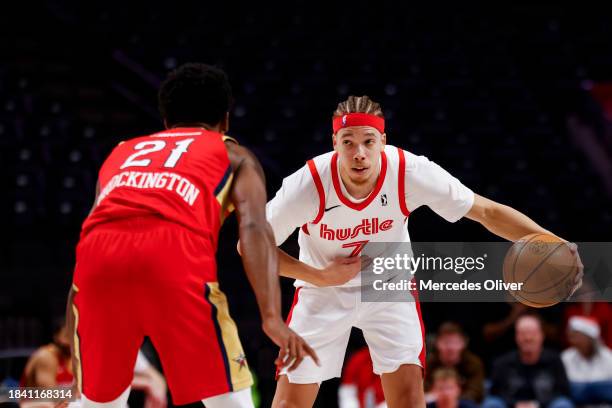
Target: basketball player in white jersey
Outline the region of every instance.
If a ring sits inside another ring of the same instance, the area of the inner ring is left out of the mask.
[[[432,161],[387,144],[382,109],[367,96],[351,97],[339,104],[333,116],[333,151],[309,160],[306,165],[285,179],[281,188],[267,206],[267,216],[275,235],[277,245],[281,245],[296,228],[300,228],[299,235],[300,254],[298,260],[281,252],[280,259],[280,275],[295,278],[296,293],[288,325],[306,340],[319,355],[321,366],[306,357],[294,371],[280,370],[273,407],[312,407],[321,382],[340,375],[351,327],[360,328],[369,347],[375,372],[381,376],[385,397],[389,408],[425,407],[422,371],[425,359],[424,332],[418,299],[412,302],[361,303],[358,254],[367,242],[410,242],[406,224],[410,213],[424,204],[451,223],[465,217],[480,223],[494,234],[512,241],[532,233],[550,233],[522,213],[475,194],[458,180]],[[577,288],[581,282],[581,272],[575,282]],[[569,244],[577,258],[576,245]]]

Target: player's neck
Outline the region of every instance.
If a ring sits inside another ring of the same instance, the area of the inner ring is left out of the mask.
[[[350,196],[356,199],[362,199],[368,197],[375,187],[379,177],[380,171],[368,179],[361,183],[352,181],[344,172],[342,167],[339,166],[340,179]]]
[[[192,123],[178,123],[173,125],[169,127],[169,129],[182,128],[204,128],[204,129],[218,133],[223,133],[223,129],[221,129],[221,125],[220,123],[216,125],[212,126],[208,124],[200,122],[196,122]]]

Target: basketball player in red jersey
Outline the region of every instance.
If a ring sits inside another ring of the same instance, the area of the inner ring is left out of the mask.
[[[308,355],[317,361],[316,355],[304,341],[287,327],[281,319],[277,253],[273,235],[265,216],[266,193],[263,170],[252,153],[227,135],[231,90],[224,71],[202,64],[186,64],[170,74],[159,90],[159,107],[167,130],[119,143],[100,169],[95,205],[82,228],[67,313],[75,334],[72,344],[77,384],[82,393],[83,406],[123,407],[128,394],[135,360],[144,336],[148,336],[159,354],[174,404],[202,403],[208,408],[253,407],[250,395],[251,375],[234,323],[229,314],[226,297],[218,287],[215,256],[220,225],[234,207],[237,211],[243,264],[256,296],[262,319],[262,329],[284,352],[275,363],[291,371]]]
[[[532,233],[550,233],[526,216],[512,208],[477,195],[439,166],[425,157],[416,155],[386,143],[385,122],[381,106],[366,96],[351,96],[345,101],[340,103],[333,115],[333,150],[309,160],[306,165],[285,179],[281,188],[267,206],[267,215],[278,245],[282,244],[294,230],[299,229],[298,241],[300,246],[299,261],[281,252],[279,258],[281,275],[295,279],[296,292],[292,309],[289,315],[289,326],[304,337],[321,358],[321,366],[307,359],[294,371],[280,370],[273,407],[312,407],[321,382],[340,375],[351,328],[356,327],[362,330],[372,358],[374,373],[380,375],[386,401],[390,408],[425,407],[422,376],[425,358],[424,330],[417,293],[406,293],[414,302],[361,302],[360,276],[355,273],[355,258],[368,242],[410,242],[407,226],[409,215],[424,204],[451,223],[465,217],[480,223],[497,236],[513,241]],[[581,268],[576,277],[574,290],[581,285],[582,267],[574,244],[569,244]],[[338,256],[350,260],[343,265],[337,264]],[[394,257],[393,250],[381,255]]]

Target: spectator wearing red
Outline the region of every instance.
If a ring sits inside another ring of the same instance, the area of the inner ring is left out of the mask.
[[[367,347],[363,347],[351,355],[344,369],[339,390],[339,408],[381,408],[386,407],[380,376],[374,374],[373,369],[372,361]]]

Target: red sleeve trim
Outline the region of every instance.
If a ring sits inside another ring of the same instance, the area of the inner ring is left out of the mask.
[[[313,224],[317,224],[323,216],[325,208],[325,194],[322,182],[317,170],[316,165],[312,159],[307,161],[307,163],[318,193],[319,197],[319,208],[318,213],[316,217],[312,222]]]
[[[398,190],[399,202],[400,208],[403,214],[407,217],[409,216],[410,212],[407,207],[406,203],[405,192],[405,169],[406,167],[404,151],[398,147],[399,165]]]
[[[303,224],[301,228],[304,233],[308,235],[310,235],[309,232],[307,225],[308,224]]]

